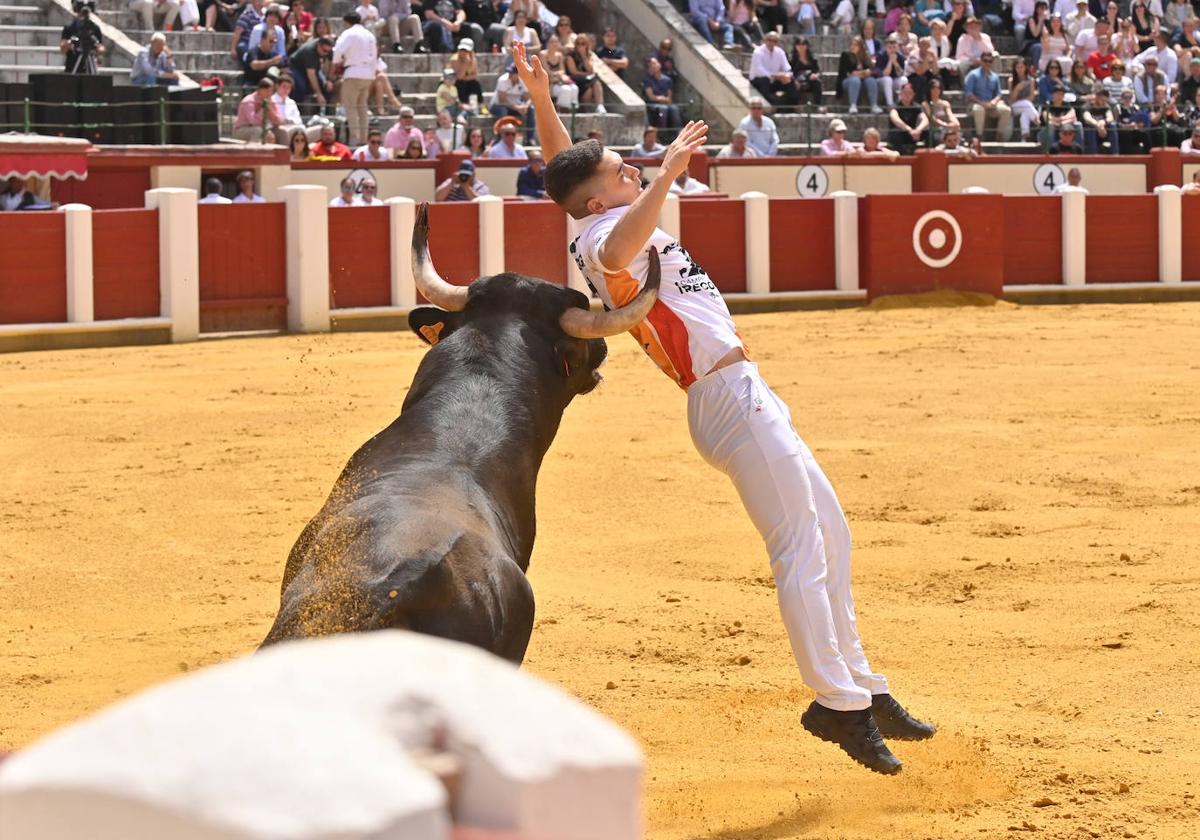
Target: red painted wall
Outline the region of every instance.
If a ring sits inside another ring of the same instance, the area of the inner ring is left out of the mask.
[[[430,203],[429,210],[430,238],[430,253],[434,265],[442,277],[452,283],[463,285],[469,284],[479,276],[479,239],[478,205],[471,202]]]
[[[1200,281],[1200,250],[1195,247],[1194,239],[1197,231],[1200,231],[1200,194],[1186,194],[1181,198],[1182,218],[1182,280],[1187,281]]]
[[[52,180],[51,193],[53,200],[62,203],[83,203],[95,209],[142,208],[145,204],[144,193],[151,188],[150,169],[146,166],[127,169],[89,168],[87,180]]]
[[[836,286],[836,266],[833,199],[797,199],[772,199],[769,204],[770,220],[770,291],[833,290]]]
[[[286,238],[285,206],[281,203],[238,205],[202,205],[198,206],[201,332],[261,329],[281,329],[285,327],[287,298],[285,242]]]
[[[567,215],[551,201],[514,201],[504,203],[505,235],[505,269],[563,285],[567,284]]]
[[[387,306],[391,304],[390,220],[390,207],[329,208],[329,268],[332,306],[336,308],[374,306]]]
[[[159,266],[159,241],[158,214],[156,210],[128,209],[124,210],[98,210],[92,213],[93,233],[94,311],[97,320],[158,316],[161,312]]]
[[[1086,283],[1132,282],[1153,282],[1158,280],[1157,197],[1153,195],[1119,196],[1089,195],[1086,200]]]
[[[59,212],[0,212],[0,231],[3,231],[0,264],[0,324],[66,322],[65,219]]]
[[[1003,202],[1005,246],[1003,250],[1003,276],[1005,285],[1058,284],[1062,279],[1062,222],[1061,199],[1056,196],[1005,196]]]
[[[746,292],[744,204],[741,200],[712,200],[694,201],[685,199],[680,201],[681,241],[695,262],[702,267],[722,293]],[[664,283],[672,279],[664,277]]]

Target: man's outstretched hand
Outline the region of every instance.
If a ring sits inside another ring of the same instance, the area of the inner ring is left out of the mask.
[[[549,77],[538,56],[529,57],[524,42],[514,40],[513,47],[513,59],[520,79],[532,96],[539,92],[543,92],[546,96],[550,95]]]
[[[676,137],[667,148],[664,154],[662,167],[660,173],[673,180],[686,170],[692,153],[703,145],[707,139],[707,124],[703,121],[690,121],[681,129]]]

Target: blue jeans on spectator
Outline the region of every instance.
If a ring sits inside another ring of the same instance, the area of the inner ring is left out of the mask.
[[[715,44],[713,31],[710,28],[708,18],[702,15],[691,16],[691,21],[698,31],[703,34],[710,44]],[[724,45],[732,45],[734,37],[732,25],[726,22],[719,23],[719,31]]]
[[[652,103],[647,103],[646,107],[649,114],[649,124],[661,128],[674,129],[681,126],[681,118],[678,106]]]
[[[848,103],[851,107],[856,107],[864,81],[866,87],[869,103],[872,108],[877,107],[878,103],[878,87],[877,80],[873,77],[869,76],[864,79],[850,74],[844,79],[843,84]]]
[[[1092,154],[1096,154],[1100,153],[1100,138],[1097,130],[1091,127],[1085,127],[1084,132],[1084,144],[1085,152]],[[1109,124],[1107,141],[1109,145],[1108,153],[1115,155],[1120,154],[1120,149],[1119,134],[1115,126]]]
[[[433,53],[450,53],[454,51],[454,45],[449,31],[440,21],[423,21],[422,26],[427,48]]]

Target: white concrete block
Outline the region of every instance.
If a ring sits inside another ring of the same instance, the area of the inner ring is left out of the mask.
[[[504,246],[505,238],[504,199],[494,195],[482,195],[473,200],[478,206],[478,220],[480,237],[479,270],[480,276],[489,276],[505,272]]]
[[[66,204],[59,208],[64,215],[66,251],[67,317],[68,322],[89,322],[94,320],[94,287],[92,209],[85,204]]]
[[[448,832],[444,790],[409,758],[412,752],[436,747],[456,755],[462,765],[456,823],[558,840],[633,840],[642,836],[640,805],[642,752],[626,733],[578,700],[473,647],[392,630],[286,644],[152,688],[46,738],[0,764],[0,836],[34,840],[261,840],[442,840]]]
[[[1171,185],[1162,185],[1155,188],[1154,192],[1158,197],[1158,208],[1159,280],[1165,283],[1182,283],[1182,192],[1179,186]]]
[[[860,287],[858,232],[858,195],[852,191],[840,190],[833,192],[830,196],[834,201],[835,269],[835,286],[838,291],[857,291]]]
[[[194,189],[164,187],[149,190],[145,194],[145,208],[158,210],[161,315],[172,320],[172,342],[195,341],[199,335],[199,273],[197,193]]]
[[[1059,186],[1061,202],[1062,236],[1062,266],[1063,284],[1069,286],[1081,286],[1086,284],[1086,204],[1087,192],[1082,187]]]
[[[679,241],[681,234],[680,209],[680,200],[677,194],[668,193],[661,209],[658,223],[658,227],[675,239]]]
[[[386,200],[390,210],[390,243],[391,305],[395,307],[412,307],[417,305],[417,294],[412,269],[412,235],[415,222],[415,203],[413,199],[405,197],[397,197]]]
[[[769,197],[764,193],[757,191],[750,191],[741,195],[744,205],[744,233],[745,237],[747,292],[751,294],[765,294],[770,292],[770,254]]]
[[[315,185],[294,185],[279,188],[276,193],[286,206],[287,291],[288,299],[288,329],[293,332],[328,332],[330,328],[330,290],[328,216],[327,194],[324,187]]]

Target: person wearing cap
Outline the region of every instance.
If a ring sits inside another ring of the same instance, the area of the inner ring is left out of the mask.
[[[532,131],[536,124],[536,118],[528,90],[519,78],[514,64],[508,63],[505,75],[498,78],[497,85],[489,106],[491,115],[497,117],[512,116],[520,119],[523,125],[526,139],[532,138]]]
[[[1200,90],[1200,56],[1192,56],[1188,61],[1188,73],[1178,85],[1178,96],[1180,102],[1190,105],[1196,101],[1196,95]]]
[[[1135,101],[1133,92],[1130,87],[1121,91],[1117,101],[1113,105],[1117,120],[1118,141],[1123,154],[1143,154],[1146,150],[1146,140],[1143,128],[1146,118],[1146,113]]]
[[[403,152],[414,138],[420,141],[424,151],[424,142],[422,130],[414,124],[414,113],[412,108],[408,106],[402,106],[395,124],[389,128],[384,140],[384,146],[397,155]]]
[[[545,199],[545,192],[544,175],[545,163],[542,155],[538,149],[534,149],[529,152],[527,164],[518,172],[516,191],[518,196],[528,199]]]
[[[853,152],[856,148],[845,139],[847,127],[844,121],[839,118],[834,118],[829,125],[829,136],[820,142],[820,154],[824,156],[842,157]]]
[[[741,129],[737,129],[732,132],[730,142],[718,151],[717,158],[726,159],[732,158],[737,159],[748,159],[761,157],[757,151],[748,144],[748,133]]]
[[[452,118],[457,118],[466,112],[464,104],[459,101],[455,75],[453,70],[449,68],[443,68],[441,80],[435,92],[435,107],[438,112],[448,112]]]
[[[455,83],[458,93],[458,102],[466,104],[470,107],[476,107],[482,104],[483,92],[479,77],[479,70],[478,63],[474,50],[474,41],[469,38],[464,38],[459,42],[456,50],[448,65],[455,75]],[[475,103],[471,103],[474,96]]]
[[[1077,132],[1074,124],[1063,125],[1059,130],[1057,140],[1050,146],[1049,155],[1083,155],[1083,150],[1077,139]]]
[[[320,125],[320,133],[319,140],[310,146],[310,159],[347,160],[351,159],[351,151],[348,146],[336,140],[335,128],[327,122]]]
[[[653,126],[647,126],[643,131],[641,143],[632,148],[630,156],[634,158],[661,158],[665,151],[665,146],[658,142],[658,128]]]
[[[1052,87],[1050,102],[1043,107],[1041,114],[1041,120],[1043,127],[1041,141],[1044,148],[1049,149],[1056,143],[1058,135],[1065,127],[1070,126],[1077,137],[1078,133],[1076,124],[1077,116],[1073,105],[1065,100],[1066,86],[1059,82]]]
[[[955,53],[955,58],[958,64],[960,75],[964,76],[980,66],[984,55],[995,55],[996,51],[989,36],[982,31],[982,23],[976,17],[968,17],[965,22],[965,32],[958,40]]]
[[[1133,83],[1135,99],[1139,105],[1147,106],[1153,102],[1155,89],[1160,86],[1165,86],[1169,84],[1167,76],[1159,67],[1158,58],[1154,55],[1144,56],[1141,74],[1136,76]]]
[[[1161,85],[1155,89],[1155,98],[1148,111],[1150,125],[1147,131],[1151,148],[1164,147],[1179,147],[1182,142],[1191,133],[1187,118],[1170,95],[1167,86]]]
[[[765,102],[759,96],[752,96],[749,101],[749,113],[737,124],[737,129],[746,132],[749,146],[761,156],[773,156],[777,153],[779,144],[779,136],[775,122],[769,117],[765,115]]]
[[[231,200],[221,195],[222,183],[218,178],[211,177],[205,180],[205,194],[203,198],[199,199],[198,203],[205,204],[232,204]],[[8,209],[1,206],[0,209]]]
[[[400,53],[404,51],[401,41],[402,36],[416,39],[417,43],[414,52],[425,53],[429,51],[423,42],[423,34],[420,17],[413,13],[411,0],[380,0],[378,7],[379,15],[391,40],[393,52]]]
[[[349,26],[338,36],[333,53],[334,72],[342,76],[341,101],[346,111],[350,144],[356,146],[364,144],[369,124],[369,97],[375,81],[378,50],[375,36],[363,26],[357,13],[351,11],[342,18]]]
[[[1175,52],[1168,45],[1168,33],[1161,29],[1154,34],[1154,43],[1134,58],[1134,63],[1140,65],[1148,70],[1151,59],[1155,59],[1158,71],[1164,74],[1168,88],[1173,85],[1178,76],[1179,62]]]
[[[255,175],[249,170],[245,170],[237,174],[236,181],[238,191],[230,203],[265,203],[265,199],[260,195],[255,192]]]
[[[470,160],[463,160],[454,176],[446,179],[438,186],[435,192],[435,201],[470,201],[479,196],[491,194],[489,188],[476,177],[476,168],[474,162]]]
[[[424,0],[421,5],[422,27],[424,33],[426,46],[434,53],[448,53],[454,50],[454,39],[464,34],[466,30],[466,15],[460,0]],[[470,42],[469,50],[474,51],[473,39],[463,38],[458,42],[460,50],[464,41]]]
[[[1180,149],[1181,154],[1189,156],[1200,156],[1200,123],[1197,123],[1192,129],[1190,136],[1181,142]]]
[[[527,153],[525,149],[517,140],[517,127],[511,123],[505,123],[500,130],[498,139],[487,150],[486,157],[493,159],[527,159]]]
[[[341,180],[339,185],[340,189],[340,194],[330,201],[329,206],[336,208],[343,208],[360,206],[360,202],[353,179],[347,176]]]
[[[995,58],[991,51],[986,51],[980,57],[980,65],[966,75],[964,81],[963,92],[973,120],[976,136],[983,138],[986,123],[990,117],[996,120],[996,139],[1001,142],[1007,141],[1012,133],[1012,110],[1003,98],[998,77],[992,70]]]
[[[271,99],[274,92],[274,82],[267,77],[259,81],[255,90],[241,99],[235,119],[233,134],[234,138],[247,142],[266,142],[268,137],[273,139],[272,130],[282,125],[282,119]]]
[[[749,75],[750,83],[766,101],[781,105],[794,106],[799,103],[800,93],[795,81],[790,63],[785,52],[780,46],[780,38],[778,33],[773,30],[765,34],[761,44],[755,48],[752,54]]]
[[[1064,28],[1073,44],[1082,31],[1094,28],[1098,19],[1089,13],[1088,6],[1088,0],[1076,0],[1076,8],[1064,16]]]
[[[1083,107],[1081,115],[1084,133],[1084,145],[1088,153],[1096,154],[1104,150],[1113,155],[1120,153],[1119,134],[1117,130],[1117,118],[1111,107],[1108,90],[1101,84],[1094,86],[1092,100]]]

